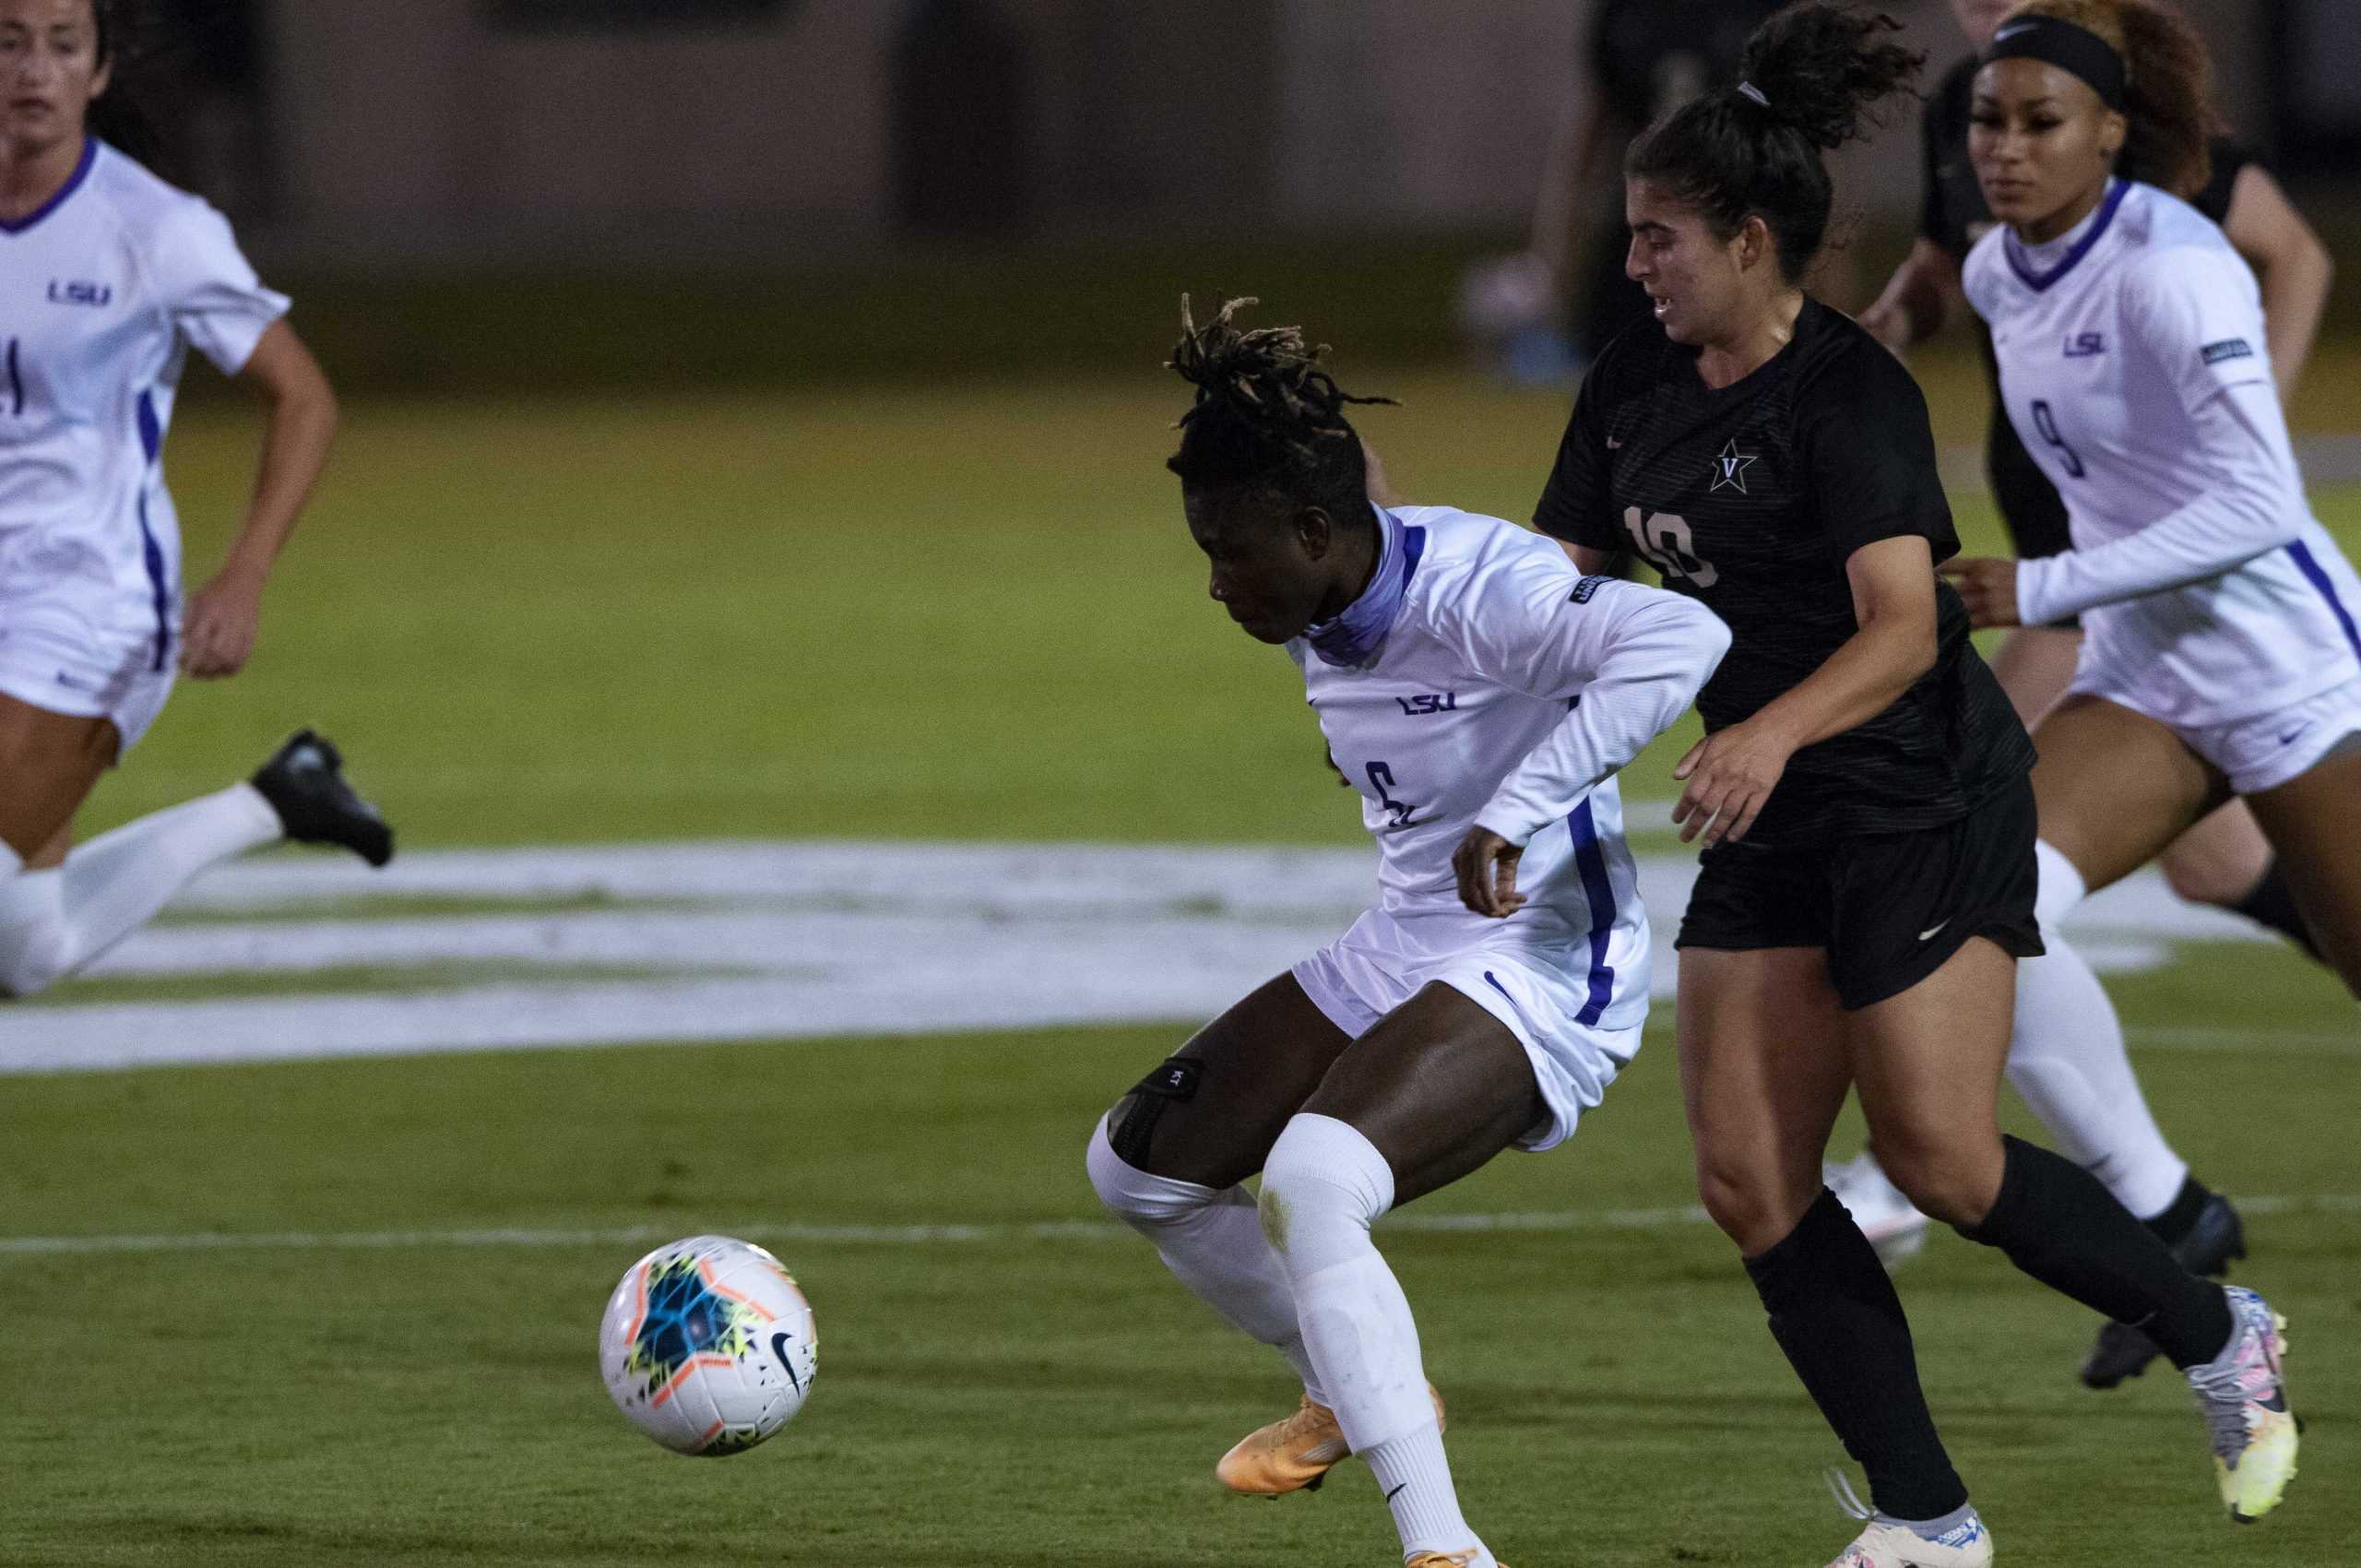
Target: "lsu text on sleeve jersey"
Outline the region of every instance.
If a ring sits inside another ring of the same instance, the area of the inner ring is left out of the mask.
[[[9,303],[0,320],[0,633],[77,642],[129,636],[150,640],[160,671],[176,631],[179,541],[176,516],[161,477],[160,456],[187,348],[192,343],[229,374],[242,370],[264,332],[287,311],[287,299],[261,286],[221,216],[200,199],[171,186],[110,146],[91,139],[73,177],[43,208],[0,229],[0,288]]]
[[[1501,520],[1436,506],[1381,509],[1382,559],[1359,606],[1385,611],[1381,640],[1338,654],[1317,629],[1291,645],[1335,764],[1363,798],[1364,821],[1380,849],[1381,904],[1398,942],[1430,956],[1481,945],[1512,952],[1538,966],[1605,977],[1596,1024],[1613,1029],[1636,1021],[1646,1009],[1649,935],[1612,774],[1685,710],[1727,646],[1727,633],[1711,614],[1655,589],[1577,574],[1555,542]],[[1461,903],[1452,858],[1459,842],[1479,823],[1525,849],[1516,880],[1528,903],[1504,921],[1477,915]]]
[[[1895,358],[1843,315],[1807,299],[1789,343],[1768,362],[1729,387],[1710,388],[1697,372],[1698,350],[1672,342],[1654,321],[1635,327],[1613,343],[1585,378],[1535,521],[1553,536],[1618,557],[1636,551],[1674,591],[1703,601],[1731,628],[1733,647],[1698,699],[1709,732],[1739,723],[1810,676],[1858,630],[1846,563],[1858,549],[1891,538],[1923,537],[1937,564],[1958,551],[1922,394]],[[1970,644],[1967,614],[1955,591],[1937,580],[1937,660],[1893,705],[1857,728],[1796,752],[1748,837],[1758,846],[1809,846],[1834,833],[1908,831],[1956,822],[2030,769],[2032,747],[2004,695]]]
[[[2361,676],[2361,583],[2308,508],[2272,374],[2259,289],[2251,273],[2213,221],[2155,187],[2118,180],[2088,220],[2050,245],[2028,247],[2006,228],[1987,235],[1969,255],[1964,276],[1969,300],[1990,325],[2009,416],[2069,507],[2074,551],[2018,565],[2020,617],[2031,624],[2081,615],[2088,636],[2076,684],[2174,725],[2211,725],[2272,712]]]

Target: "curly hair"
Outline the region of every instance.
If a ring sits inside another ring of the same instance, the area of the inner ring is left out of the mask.
[[[2187,198],[2202,190],[2212,177],[2209,140],[2221,127],[2211,100],[2211,61],[2202,39],[2179,14],[2156,0],[2029,0],[2011,14],[2046,16],[2074,24],[2102,38],[2125,57],[2128,79],[2126,114],[2130,129],[2119,167],[2127,173]]]
[[[1834,197],[1823,154],[1866,134],[1881,101],[1908,89],[1926,57],[1885,38],[1901,28],[1892,17],[1842,4],[1807,3],[1778,12],[1756,30],[1742,56],[1742,81],[1707,93],[1653,125],[1633,143],[1626,159],[1626,175],[1662,183],[1675,198],[1703,214],[1715,236],[1726,242],[1752,217],[1761,216],[1777,242],[1782,275],[1791,284],[1799,280],[1825,242]]]
[[[1281,500],[1319,505],[1340,519],[1368,509],[1364,447],[1343,410],[1349,405],[1391,404],[1394,399],[1347,394],[1320,362],[1327,346],[1310,346],[1297,326],[1241,329],[1233,319],[1240,309],[1260,303],[1252,297],[1230,300],[1202,327],[1195,323],[1187,296],[1182,297],[1182,334],[1167,366],[1196,388],[1192,405],[1172,427],[1181,432],[1180,446],[1166,466],[1192,490],[1258,493]]]

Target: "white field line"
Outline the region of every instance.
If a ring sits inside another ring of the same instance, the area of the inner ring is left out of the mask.
[[[0,1237],[0,1257],[271,1251],[334,1252],[492,1248],[564,1248],[657,1244],[681,1237],[681,1226],[566,1229],[501,1228],[360,1231],[199,1232],[179,1234]],[[1032,1223],[895,1226],[825,1226],[756,1221],[706,1228],[709,1232],[786,1245],[922,1246],[1116,1241],[1131,1236],[1128,1228],[1102,1220],[1071,1220]],[[1697,1205],[1635,1209],[1394,1215],[1380,1222],[1388,1232],[1420,1234],[1511,1233],[1672,1229],[1710,1224],[1706,1212]],[[2236,1204],[2245,1215],[2361,1214],[2361,1194],[2238,1197]]]
[[[406,855],[382,874],[338,858],[266,855],[217,870],[180,900],[241,920],[142,931],[99,963],[98,977],[251,976],[252,992],[204,1001],[0,1006],[0,1075],[667,1041],[905,1035],[1205,1018],[1344,930],[1373,893],[1373,860],[1365,849],[755,841],[433,851]],[[2103,973],[2167,963],[2177,941],[2258,939],[2244,921],[2177,903],[2153,873],[2107,890],[2077,913],[2078,945]],[[314,994],[275,992],[271,978],[355,966],[426,968],[494,958],[551,972],[492,984]],[[1671,934],[1696,873],[1692,854],[1642,855],[1639,879],[1655,932],[1653,990],[1668,996],[1678,969]],[[420,896],[497,898],[598,897],[611,902],[580,909],[421,917],[400,901]],[[387,898],[382,918],[306,919],[307,903]],[[646,979],[583,979],[565,967],[618,963],[666,971]],[[1661,802],[1631,808],[1641,822],[1662,811]]]

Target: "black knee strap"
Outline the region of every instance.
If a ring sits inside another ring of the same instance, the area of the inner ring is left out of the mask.
[[[1176,1057],[1167,1060],[1133,1087],[1128,1110],[1109,1134],[1111,1148],[1126,1163],[1145,1170],[1153,1131],[1169,1105],[1192,1100],[1203,1076],[1204,1065],[1202,1059]]]

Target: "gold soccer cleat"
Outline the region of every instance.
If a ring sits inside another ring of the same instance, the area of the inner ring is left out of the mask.
[[[1238,1443],[1216,1463],[1216,1476],[1227,1488],[1242,1494],[1276,1497],[1298,1490],[1316,1490],[1329,1469],[1349,1455],[1349,1449],[1333,1411],[1305,1396],[1297,1411],[1283,1420],[1262,1427]],[[1430,1384],[1439,1427],[1444,1420],[1444,1403]]]

